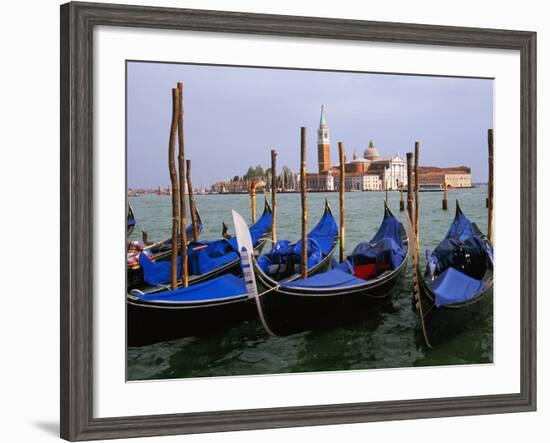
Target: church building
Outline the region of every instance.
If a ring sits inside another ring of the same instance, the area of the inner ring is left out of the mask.
[[[405,161],[398,155],[388,158],[381,158],[371,139],[361,159],[355,150],[352,160],[344,165],[346,174],[345,185],[347,191],[356,190],[366,191],[371,190],[396,190],[405,185],[407,178]],[[317,141],[318,153],[318,173],[307,173],[307,186],[310,191],[333,191],[339,188],[339,165],[331,166],[329,129],[327,123],[324,109],[322,105]]]

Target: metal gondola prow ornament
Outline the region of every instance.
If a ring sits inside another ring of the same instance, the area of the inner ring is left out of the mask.
[[[265,330],[271,335],[275,335],[269,327],[265,319],[258,291],[252,262],[254,249],[248,226],[243,217],[236,211],[232,209],[232,214],[239,252],[241,262],[241,266],[249,299],[254,299],[257,307],[260,320]]]

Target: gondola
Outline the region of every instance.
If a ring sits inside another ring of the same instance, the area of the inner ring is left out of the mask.
[[[237,275],[241,273],[239,256],[237,252],[237,242],[236,238],[227,239],[223,238],[218,240],[193,242],[188,243],[188,258],[189,286],[229,273]],[[170,281],[171,263],[169,256],[160,260],[156,260],[143,253],[139,255],[140,279],[136,284],[135,280],[128,283],[128,290],[137,290],[144,294],[159,292],[167,289],[166,284]],[[272,210],[266,199],[264,206],[264,210],[261,217],[250,228],[250,232],[256,253],[260,252],[268,241],[271,230],[272,220]],[[181,257],[178,257],[178,278],[181,279]]]
[[[154,293],[144,294],[139,291],[130,291],[127,298],[127,337],[129,346],[137,346],[192,335],[211,334],[243,321],[256,318],[256,305],[249,297],[245,282],[242,278],[230,273],[187,287],[169,291],[165,290]],[[326,253],[319,254],[320,260],[310,257],[309,264],[310,272],[315,273],[329,264],[336,244],[338,229],[330,208],[326,202],[324,213],[319,222],[309,234],[312,240],[324,245],[331,244]],[[281,266],[283,261],[290,266],[295,254],[294,249],[300,250],[300,242],[291,244],[284,240],[277,243],[268,254],[261,256],[260,261],[279,261]],[[283,280],[288,281],[296,278],[299,274],[287,276]]]
[[[421,274],[419,260],[414,258],[415,302],[425,340],[428,346],[436,345],[463,332],[477,319],[486,314],[492,305],[493,291],[493,249],[491,244],[475,224],[464,215],[457,200],[455,216],[445,237],[433,252],[426,251],[427,261],[424,275]]]
[[[128,203],[127,220],[127,237],[129,237],[132,233],[135,227],[136,221],[134,213],[132,207]]]
[[[267,332],[273,335],[286,335],[305,330],[328,327],[360,317],[365,313],[364,308],[369,308],[390,295],[391,290],[406,267],[409,249],[408,235],[402,225],[385,205],[383,221],[374,237],[368,242],[361,242],[347,259],[332,269],[301,280],[293,280],[276,284],[263,277],[262,273],[256,273],[258,267],[251,258],[253,272],[245,277],[249,283],[249,291],[256,301],[259,315]],[[244,230],[238,230],[238,235],[245,236]],[[246,240],[241,243],[246,246]]]
[[[170,238],[155,242],[148,241],[147,233],[142,231],[143,245],[136,241],[128,242],[127,253],[127,284],[128,288],[144,287],[143,273],[140,264],[140,258],[141,254],[146,254],[152,261],[160,261],[169,259],[171,251],[172,239]],[[195,208],[198,236],[202,232],[203,224],[199,211]],[[189,224],[185,230],[189,239],[193,234],[193,225]],[[178,250],[181,246],[181,243],[178,243]]]

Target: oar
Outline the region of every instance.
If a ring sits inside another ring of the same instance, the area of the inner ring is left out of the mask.
[[[147,246],[143,248],[144,251],[147,250],[154,248],[163,244],[169,240],[171,239],[169,238],[165,238],[167,239],[162,240],[152,243],[148,244]]]
[[[240,253],[241,265],[249,299],[254,299],[256,304],[260,320],[265,330],[271,335],[275,335],[266,322],[257,288],[253,265],[253,244],[248,226],[243,217],[236,211],[232,209],[232,214],[239,252]]]

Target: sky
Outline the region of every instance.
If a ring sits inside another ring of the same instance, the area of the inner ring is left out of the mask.
[[[414,151],[414,141],[420,141],[420,164],[424,166],[471,166],[473,182],[487,182],[487,129],[493,127],[493,79],[481,79],[283,69],[133,62],[127,62],[127,136],[128,188],[152,188],[169,186],[168,145],[171,120],[171,90],[179,80],[183,83],[185,147],[186,157],[192,161],[193,187],[209,187],[213,182],[244,174],[250,165],[270,166],[270,149],[277,150],[277,170],[286,165],[295,171],[299,171],[300,151],[300,126],[307,127],[307,171],[317,172],[317,134],[321,105],[325,107],[326,118],[330,133],[332,164],[338,164],[337,142],[343,142],[348,160],[356,150],[361,157],[371,139],[382,157]]]

